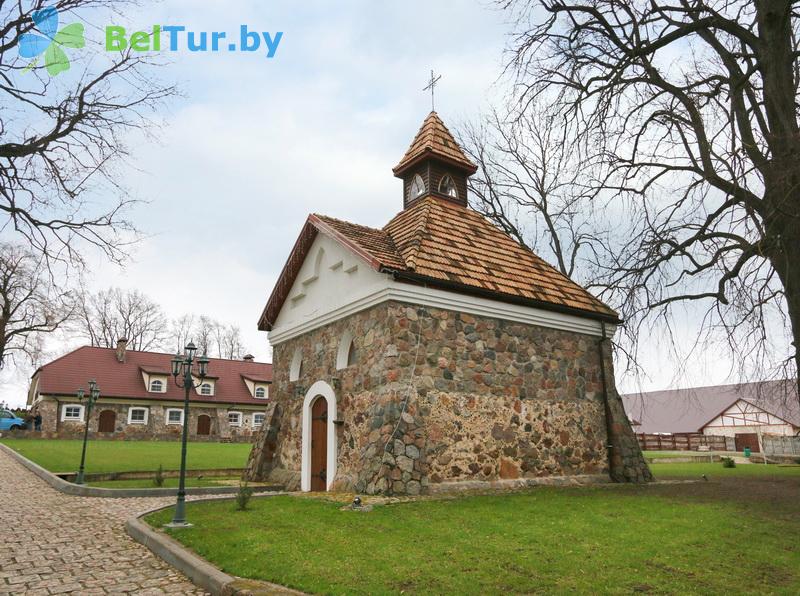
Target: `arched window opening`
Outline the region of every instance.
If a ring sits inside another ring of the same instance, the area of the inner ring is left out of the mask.
[[[164,385],[162,381],[157,379],[155,379],[150,381],[150,392],[159,392],[159,393],[164,391]]]
[[[420,175],[416,174],[413,179],[409,187],[408,194],[408,200],[411,201],[419,197],[425,193],[426,189],[424,181]]]
[[[289,377],[290,382],[293,381],[297,381],[300,377],[302,370],[302,350],[298,347],[295,351],[293,355],[292,361],[290,366]]]
[[[453,179],[450,175],[445,175],[441,180],[439,186],[439,193],[440,193],[453,198],[458,198],[458,191]]]

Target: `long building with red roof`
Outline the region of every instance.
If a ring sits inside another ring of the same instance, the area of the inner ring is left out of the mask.
[[[171,374],[171,354],[129,350],[125,341],[121,340],[116,349],[84,346],[66,354],[38,368],[32,377],[27,403],[42,415],[42,431],[47,436],[69,436],[83,431],[87,408],[78,400],[77,393],[80,388],[86,390],[90,379],[95,380],[100,390],[100,396],[89,421],[90,432],[109,438],[178,438],[182,432],[184,390],[176,385]],[[190,391],[189,435],[197,439],[248,439],[263,425],[266,406],[269,402],[272,379],[272,364],[255,362],[250,355],[241,360],[211,359],[208,368],[208,376]]]

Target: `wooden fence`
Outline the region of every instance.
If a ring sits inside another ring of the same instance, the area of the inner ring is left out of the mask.
[[[762,436],[762,443],[764,451],[767,455],[796,455],[800,456],[800,437],[769,435]]]
[[[654,434],[647,434],[639,433],[637,437],[642,450],[666,450],[689,451],[697,451],[699,446],[707,446],[709,450],[718,451],[734,450],[733,441],[732,437],[718,436],[709,436],[698,433]]]

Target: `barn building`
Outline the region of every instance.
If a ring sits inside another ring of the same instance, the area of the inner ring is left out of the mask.
[[[273,397],[248,465],[249,479],[268,479],[301,490],[352,490],[369,494],[416,494],[455,486],[519,485],[556,477],[645,481],[651,478],[616,391],[609,341],[619,320],[614,311],[468,207],[467,180],[476,170],[435,112],[431,112],[393,173],[402,180],[401,211],[380,230],[316,214],[308,217],[264,309],[258,327],[267,331],[274,350]]]
[[[767,435],[794,436],[800,433],[800,406],[798,402],[796,382],[786,380],[701,387],[629,394],[621,396],[635,432],[649,435],[656,434],[672,435],[695,434],[733,438],[732,445],[738,452],[748,447],[755,452],[760,451],[760,437]]]

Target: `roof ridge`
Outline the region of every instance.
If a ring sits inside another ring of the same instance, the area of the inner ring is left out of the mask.
[[[312,215],[324,220],[331,220],[336,222],[345,224],[373,231],[380,232],[385,231],[381,228],[375,228],[373,227],[355,223],[350,221],[337,218],[317,213],[312,213]]]

